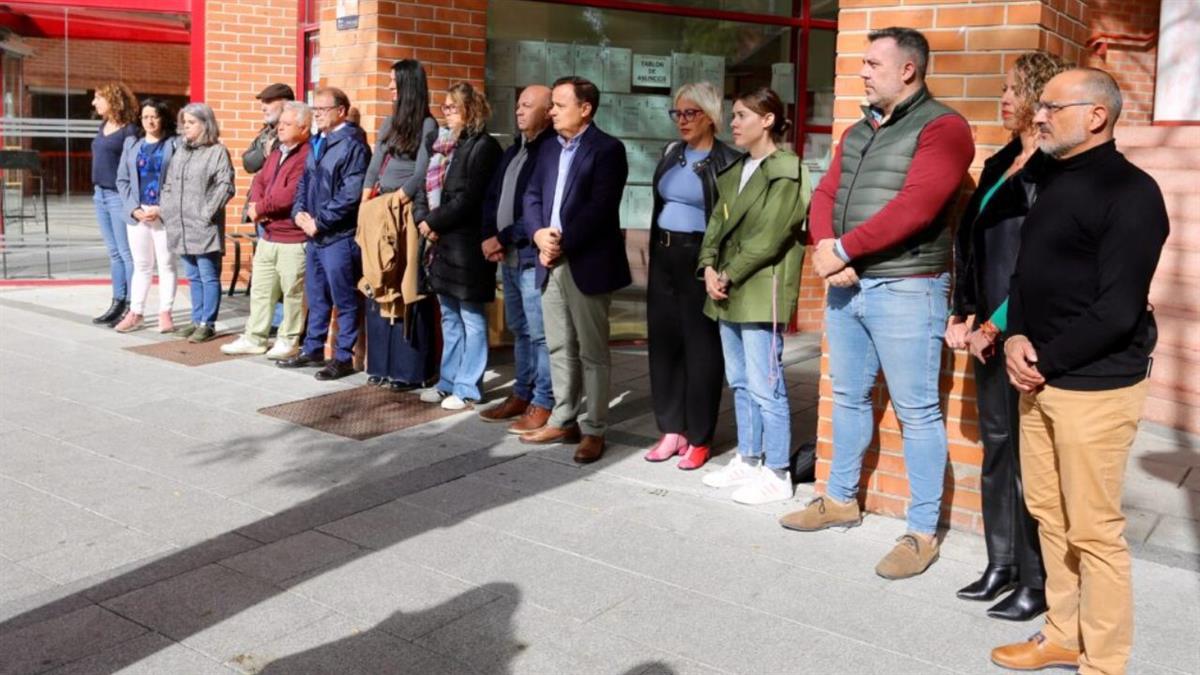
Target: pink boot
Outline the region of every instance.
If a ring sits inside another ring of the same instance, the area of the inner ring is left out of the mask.
[[[664,435],[660,441],[644,456],[645,460],[651,462],[660,462],[665,461],[685,450],[687,446],[686,440],[682,435],[674,433],[669,433]]]
[[[164,311],[159,313],[159,332],[164,334],[173,332],[175,328],[172,315],[170,311]]]
[[[144,326],[143,315],[129,311],[114,328],[116,332],[122,333],[126,333],[141,329]]]
[[[683,458],[676,467],[682,470],[694,470],[700,468],[708,461],[710,454],[710,448],[707,446],[698,446],[688,445]]]

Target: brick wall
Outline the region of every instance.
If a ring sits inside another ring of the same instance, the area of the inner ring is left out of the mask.
[[[1105,69],[1114,75],[1121,87],[1125,100],[1121,124],[1128,126],[1145,126],[1152,122],[1157,51],[1157,32],[1162,0],[1089,0],[1089,37],[1110,34],[1114,36],[1097,42],[1086,58],[1087,65]]]
[[[978,147],[971,175],[976,178],[984,160],[1009,139],[1000,119],[999,99],[1006,70],[1022,52],[1043,48],[1076,63],[1083,55],[1088,35],[1088,6],[1080,0],[982,1],[969,4],[940,0],[840,0],[834,135],[838,136],[859,118],[864,85],[858,75],[869,29],[898,25],[921,29],[930,41],[932,54],[928,77],[929,88],[940,100],[959,111],[970,123]],[[979,472],[982,457],[975,405],[975,384],[966,353],[944,351],[941,391],[950,445],[950,463],[946,478],[943,522],[957,529],[981,530]],[[881,379],[875,395],[876,433],[869,447],[862,482],[866,509],[902,517],[909,497],[904,467],[900,429]],[[817,477],[820,489],[828,477],[832,452],[832,394],[827,357],[823,357],[819,407]],[[820,281],[807,274],[800,307],[810,312],[823,294]],[[964,185],[964,195],[973,187],[973,180]]]
[[[189,91],[189,47],[185,45],[156,44],[72,39],[23,38],[34,50],[34,55],[25,61],[24,74],[26,87],[42,87],[60,90],[65,86],[75,90],[92,89],[103,83],[118,80],[127,83],[139,96],[147,94],[187,95]],[[146,68],[147,58],[153,58],[155,68]]]

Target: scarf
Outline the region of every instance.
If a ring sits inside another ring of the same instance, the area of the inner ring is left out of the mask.
[[[432,154],[429,161],[426,177],[426,191],[428,206],[430,210],[440,207],[440,201],[445,175],[457,144],[457,140],[448,128],[441,128],[432,146]]]

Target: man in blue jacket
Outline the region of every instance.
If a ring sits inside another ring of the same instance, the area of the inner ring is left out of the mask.
[[[610,356],[608,342],[610,332],[609,311],[613,292],[632,283],[618,212],[629,170],[622,142],[600,130],[593,122],[599,103],[599,89],[587,79],[572,76],[558,79],[552,91],[551,119],[558,137],[540,145],[537,164],[525,195],[523,222],[538,251],[537,284],[543,291],[543,311],[555,402],[551,417],[543,429],[521,435],[524,443],[580,442],[573,457],[577,463],[594,462],[603,455],[609,396]],[[587,400],[587,418],[578,421],[584,395]]]
[[[511,433],[524,433],[541,429],[548,422],[554,402],[549,360],[542,314],[541,289],[536,283],[536,253],[522,223],[524,196],[537,163],[540,146],[557,135],[550,124],[551,91],[547,86],[531,85],[524,88],[518,100],[515,115],[519,132],[513,144],[505,152],[485,198],[483,220],[483,254],[490,260],[501,263],[506,323],[514,338],[515,380],[511,394],[501,403],[479,414],[487,422],[504,422],[520,417],[508,427]]]
[[[304,173],[298,185],[292,213],[294,222],[307,234],[305,293],[308,305],[307,332],[303,347],[297,356],[278,363],[282,368],[321,367],[314,377],[319,380],[334,380],[354,373],[353,351],[357,338],[361,298],[356,287],[361,271],[361,255],[354,238],[364,178],[370,159],[369,147],[360,139],[358,127],[347,122],[350,105],[348,97],[339,88],[327,87],[316,91],[313,108],[319,132],[312,140]],[[326,364],[324,353],[332,312],[336,306],[338,329],[333,359]]]

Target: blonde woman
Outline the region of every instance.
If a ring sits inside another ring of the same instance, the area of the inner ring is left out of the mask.
[[[425,189],[415,201],[414,215],[420,232],[434,248],[429,271],[429,286],[437,295],[442,314],[443,347],[439,382],[421,394],[421,401],[440,404],[443,409],[458,410],[482,399],[480,385],[487,361],[487,326],[484,305],[495,298],[496,264],[484,258],[482,251],[482,205],[489,184],[501,158],[502,150],[498,142],[487,133],[485,125],[491,111],[485,96],[468,83],[458,83],[448,89],[441,108],[446,125],[431,143]]]
[[[178,118],[182,138],[168,169],[162,193],[160,216],[164,223],[171,249],[182,260],[189,282],[192,307],[191,323],[175,332],[191,342],[203,342],[213,338],[221,296],[220,280],[224,242],[225,205],[234,194],[234,173],[228,150],[219,141],[219,128],[212,109],[204,103],[190,103],[181,110]]]
[[[134,263],[125,226],[133,221],[133,217],[126,212],[117,185],[118,170],[126,140],[137,136],[139,109],[137,101],[131,89],[122,82],[110,82],[97,88],[91,105],[102,122],[91,144],[93,199],[100,231],[109,257],[112,288],[112,303],[105,312],[93,318],[93,324],[114,326],[122,319],[128,308],[129,295],[134,269]]]

